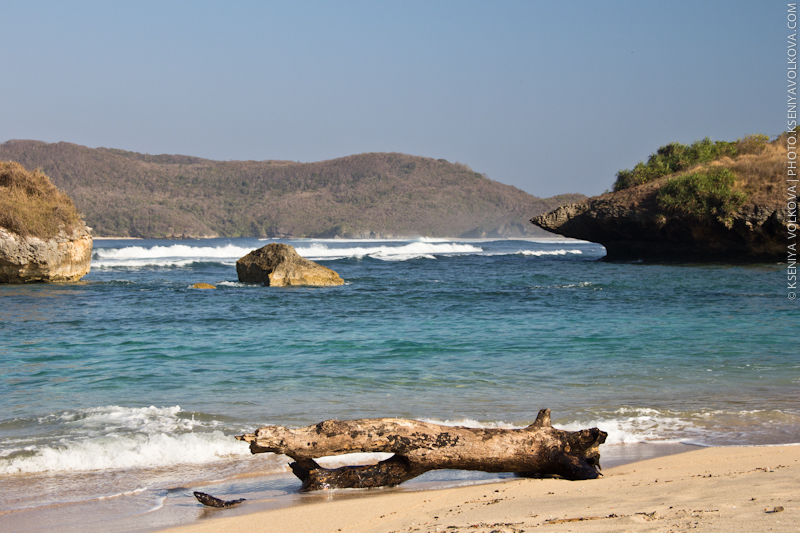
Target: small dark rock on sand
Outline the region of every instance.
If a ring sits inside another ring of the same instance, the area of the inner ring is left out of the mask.
[[[234,506],[246,500],[244,499],[228,500],[228,501],[217,498],[208,494],[195,491],[197,492],[193,492],[194,495],[199,502],[206,506],[220,508],[224,508]]]

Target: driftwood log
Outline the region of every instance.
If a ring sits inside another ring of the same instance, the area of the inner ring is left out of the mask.
[[[553,476],[573,480],[593,479],[599,476],[599,445],[606,441],[607,433],[595,428],[572,432],[551,427],[550,410],[544,409],[539,412],[535,422],[524,429],[507,429],[452,427],[418,421],[392,418],[350,420],[346,421],[330,420],[299,429],[291,429],[280,426],[265,426],[254,433],[235,437],[249,443],[252,454],[269,452],[287,455],[294,461],[290,466],[295,475],[302,481],[301,492],[333,488],[362,488],[397,485],[431,470],[444,469],[476,470],[488,472],[512,472],[531,477]],[[392,457],[373,465],[325,469],[316,462],[317,458],[355,452],[394,453]]]

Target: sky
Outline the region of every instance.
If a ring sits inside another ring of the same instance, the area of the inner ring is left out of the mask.
[[[313,162],[366,152],[399,152],[463,163],[493,179],[542,197],[575,192],[594,196],[612,187],[617,170],[631,167],[669,141],[689,143],[699,139],[732,140],[757,132],[775,136],[786,128],[786,3],[773,1],[479,1],[204,2],[200,1],[110,2],[0,0],[0,140],[29,139],[114,148],[152,154],[182,154],[220,160],[286,160]]]

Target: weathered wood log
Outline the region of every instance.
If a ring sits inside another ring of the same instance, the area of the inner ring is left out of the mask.
[[[254,433],[235,437],[249,443],[252,454],[269,452],[287,455],[295,461],[290,465],[295,475],[303,481],[300,492],[332,488],[363,488],[396,485],[431,470],[444,469],[476,470],[488,472],[513,472],[527,476],[553,476],[573,480],[593,479],[599,476],[599,445],[606,441],[607,433],[595,428],[573,432],[552,428],[549,409],[542,409],[535,422],[526,428],[510,430],[505,429],[454,427],[418,421],[392,418],[348,420],[328,420],[315,425],[292,430],[281,426],[265,426]],[[327,469],[320,466],[314,459],[353,452],[394,453],[392,457],[373,465]]]

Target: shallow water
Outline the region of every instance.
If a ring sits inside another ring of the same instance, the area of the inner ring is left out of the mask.
[[[607,264],[596,260],[605,254],[599,245],[573,241],[459,241],[445,240],[375,241],[290,241],[302,255],[335,269],[348,283],[334,288],[270,288],[236,281],[235,260],[267,242],[254,239],[216,239],[198,241],[95,241],[92,271],[80,284],[0,286],[0,398],[5,408],[0,423],[0,521],[35,528],[31,516],[55,516],[58,527],[68,531],[67,509],[93,508],[92,513],[136,529],[170,523],[198,513],[190,491],[211,484],[216,495],[264,500],[292,493],[300,483],[286,475],[285,459],[254,455],[231,437],[267,424],[302,426],[328,419],[394,416],[468,425],[515,427],[530,424],[539,408],[551,408],[555,426],[573,429],[596,426],[609,433],[606,457],[618,455],[620,443],[724,445],[800,443],[800,357],[789,337],[799,318],[798,307],[784,298],[781,266]],[[432,483],[458,482],[460,473],[446,473]],[[195,282],[215,283],[217,290],[190,290]],[[87,514],[76,512],[79,526]]]

